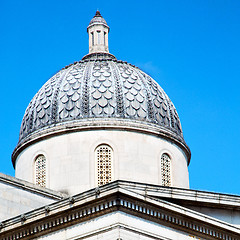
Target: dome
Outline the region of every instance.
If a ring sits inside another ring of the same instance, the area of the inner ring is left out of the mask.
[[[12,155],[12,160],[15,170],[15,177],[58,191],[64,192],[73,195],[91,188],[99,186],[115,180],[125,180],[185,188],[189,188],[188,166],[190,159],[190,151],[184,140],[180,122],[177,112],[172,102],[156,81],[143,71],[131,64],[117,59],[114,55],[109,53],[108,42],[109,27],[98,11],[87,28],[89,39],[89,53],[80,60],[63,68],[47,81],[36,94],[28,105],[23,118],[20,131],[19,141]]]
[[[65,67],[46,82],[33,98],[26,110],[22,122],[20,132],[19,141],[12,155],[13,166],[15,166],[16,159],[23,149],[34,143],[52,136],[62,134],[73,131],[79,131],[103,128],[114,129],[122,129],[132,131],[143,132],[163,138],[178,145],[185,153],[189,164],[190,158],[190,151],[184,140],[181,126],[178,114],[172,102],[157,82],[144,72],[137,67],[126,62],[117,60],[108,50],[108,36],[109,28],[98,10],[88,26],[89,40],[89,54],[83,57],[81,61],[76,62]]]
[[[130,126],[141,122],[141,126],[146,129],[154,127],[158,129],[159,133],[172,139],[186,146],[183,137],[180,121],[176,110],[170,99],[156,81],[138,68],[126,62],[120,61],[108,54],[91,54],[80,61],[70,65],[61,70],[46,82],[34,97],[27,108],[22,121],[18,146],[42,135],[54,133],[58,128],[66,128],[68,124],[76,126],[81,124],[90,125],[101,124],[99,120],[105,120],[105,124],[111,125],[111,118],[123,125]]]

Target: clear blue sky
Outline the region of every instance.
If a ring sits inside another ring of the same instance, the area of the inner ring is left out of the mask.
[[[110,52],[120,59],[136,65],[149,74],[157,81],[166,92],[174,103],[179,113],[183,129],[184,137],[192,152],[192,159],[189,167],[191,188],[227,193],[240,194],[240,82],[240,1],[229,0],[163,1],[158,0],[138,1],[125,0],[117,1],[72,0],[66,1],[36,0],[23,1],[0,0],[0,18],[1,26],[0,49],[1,95],[0,142],[1,146],[0,171],[10,175],[15,175],[11,162],[11,154],[17,143],[20,126],[25,109],[34,95],[49,78],[64,66],[81,59],[88,51],[88,38],[86,30],[89,22],[98,8],[110,27],[109,44]]]

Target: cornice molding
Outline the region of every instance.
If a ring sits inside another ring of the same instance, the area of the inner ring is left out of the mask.
[[[188,202],[194,205],[206,206],[210,206],[224,208],[229,209],[240,210],[240,196],[236,195],[219,193],[206,191],[197,190],[181,188],[173,187],[168,187],[151,184],[147,184],[143,183],[120,180],[119,185],[123,188],[127,190],[136,192],[142,195],[147,195],[145,196],[164,199],[170,200],[168,201],[174,200],[183,202],[188,203]]]
[[[164,225],[184,232],[195,234],[193,235],[207,239],[228,239],[235,240],[239,239],[240,233],[240,229],[234,226],[188,209],[162,200],[158,200],[122,189],[119,185],[117,181],[99,188],[100,192],[93,189],[68,199],[63,200],[38,209],[17,217],[8,220],[1,223],[0,240],[15,239],[29,239],[47,234],[90,219],[116,211],[120,211]]]
[[[48,198],[55,200],[60,200],[65,198],[69,196],[66,194],[42,187],[20,179],[0,173],[0,182],[4,183],[23,190],[29,192],[40,195],[43,197]]]
[[[51,137],[68,133],[75,132],[83,131],[100,130],[120,130],[138,132],[147,134],[152,135],[163,138],[175,144],[181,148],[186,155],[188,160],[188,164],[190,163],[191,153],[189,148],[182,137],[181,137],[171,130],[153,123],[143,122],[118,118],[107,118],[105,119],[99,118],[86,119],[59,123],[55,125],[50,126],[43,128],[30,134],[21,141],[17,145],[12,154],[12,161],[14,168],[17,157],[20,153],[22,151],[30,145],[32,144]]]

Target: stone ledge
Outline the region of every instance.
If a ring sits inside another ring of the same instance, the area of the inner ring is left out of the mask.
[[[190,202],[196,205],[200,205],[198,204],[209,206],[209,205],[214,206],[218,205],[218,207],[229,209],[240,210],[240,196],[236,195],[227,194],[211,192],[207,191],[187,189],[174,187],[166,187],[152,184],[148,184],[136,182],[130,182],[122,180],[119,180],[119,186],[130,191],[139,192],[137,193],[151,197],[164,199],[173,200],[171,199],[181,200],[185,202]]]
[[[19,142],[13,152],[12,157],[13,166],[15,167],[15,162],[17,157],[21,151],[30,145],[34,143],[53,136],[60,135],[67,133],[72,132],[108,129],[111,130],[120,130],[138,132],[154,135],[165,139],[178,145],[183,151],[185,153],[188,160],[188,164],[190,163],[191,153],[189,148],[182,137],[181,137],[171,130],[153,123],[144,122],[119,118],[105,118],[107,119],[99,118],[90,118],[86,119],[64,122],[60,123],[43,128],[30,134]]]
[[[16,187],[25,191],[31,192],[49,198],[56,200],[60,200],[65,198],[69,196],[68,195],[60,192],[55,191],[50,189],[44,188],[26,181],[1,173],[0,174],[0,182]]]
[[[92,189],[86,192],[73,196],[74,200],[70,199],[61,200],[55,203],[48,205],[48,211],[43,207],[32,211],[20,216],[2,222],[0,235],[1,239],[29,239],[73,225],[114,211],[120,211],[164,225],[186,232],[191,232],[198,236],[209,239],[228,239],[237,240],[240,234],[240,228],[208,216],[197,212],[160,199],[154,199],[151,197],[127,190],[122,187],[123,183],[131,185],[139,185],[135,183],[120,181],[116,181],[99,187],[100,193],[96,194],[96,189]]]

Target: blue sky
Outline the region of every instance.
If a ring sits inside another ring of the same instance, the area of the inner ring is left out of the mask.
[[[165,1],[158,0],[140,1],[106,1],[48,0],[23,1],[0,0],[1,37],[0,64],[1,96],[0,141],[1,147],[0,172],[14,176],[14,172],[11,162],[11,154],[17,143],[21,121],[25,110],[32,97],[47,80],[64,66],[81,59],[88,51],[88,38],[86,27],[98,8],[110,27],[109,42],[110,52],[120,59],[136,65],[149,74],[159,83],[174,103],[179,113],[183,129],[184,137],[192,152],[192,159],[189,167],[191,188],[225,193],[240,194],[240,94],[240,1],[227,0]]]

